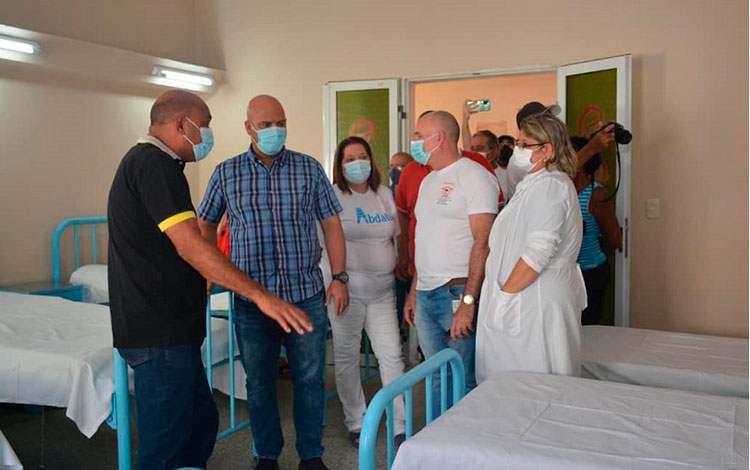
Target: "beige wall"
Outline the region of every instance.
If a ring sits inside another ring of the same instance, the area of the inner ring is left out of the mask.
[[[532,73],[468,79],[419,82],[414,85],[410,95],[410,109],[414,110],[410,119],[410,128],[412,133],[417,117],[426,110],[441,109],[452,113],[460,122],[463,102],[467,99],[489,99],[491,104],[490,111],[472,114],[469,122],[471,133],[484,129],[490,130],[498,136],[506,134],[515,137],[518,131],[515,119],[516,115],[523,105],[531,101],[538,101],[547,105],[557,102],[556,72]]]
[[[215,18],[215,22],[198,26],[197,60],[211,66],[212,57],[222,57],[230,81],[209,102],[215,117],[217,147],[200,172],[201,187],[207,183],[212,165],[247,148],[248,140],[241,125],[247,99],[258,92],[276,94],[285,105],[289,119],[289,146],[322,159],[322,86],[326,81],[392,77],[409,77],[502,68],[563,64],[627,53],[633,53],[633,113],[631,315],[633,326],[747,337],[748,319],[748,156],[748,93],[747,2],[743,0],[636,0],[607,6],[598,1],[560,1],[450,2],[385,0],[378,2],[339,0],[288,3],[238,0],[217,0],[199,4],[195,15]],[[662,219],[645,219],[645,199],[661,198]]]
[[[3,111],[0,115],[0,147],[2,151],[2,169],[0,173],[0,209],[4,222],[0,226],[0,284],[47,279],[51,277],[50,242],[55,226],[66,217],[105,215],[107,193],[118,162],[137,136],[145,131],[151,99],[126,96],[0,78],[0,100],[3,104]]]
[[[0,213],[0,285],[47,279],[51,277],[51,236],[56,225],[64,219],[75,216],[105,215],[108,191],[117,165],[124,154],[139,136],[147,132],[149,111],[155,92],[134,92],[138,87],[129,87],[40,70],[32,66],[1,61],[0,68]],[[88,0],[5,0],[0,3],[0,17],[4,24],[174,59],[194,61],[195,33],[194,0],[172,0],[123,2]],[[198,189],[198,168],[193,166],[185,171],[194,189]],[[106,246],[100,246],[100,254],[106,255]]]
[[[63,8],[54,0],[10,0],[0,3],[3,23],[227,69],[227,82],[211,100],[217,146],[208,161],[199,164],[199,188],[204,188],[215,164],[244,150],[249,142],[242,126],[247,99],[258,92],[275,94],[284,102],[290,122],[289,146],[322,159],[322,84],[331,80],[419,76],[491,69],[563,64],[626,53],[633,53],[632,236],[631,315],[633,326],[741,336],[748,336],[748,207],[747,203],[748,149],[748,8],[745,0],[637,0],[606,6],[597,0],[558,1],[452,2],[383,0],[379,2],[340,0],[289,3],[234,0],[101,2],[93,0],[68,0]],[[107,92],[0,76],[2,167],[0,185],[4,223],[0,229],[0,282],[32,279],[48,272],[48,237],[56,219],[92,211],[101,213],[114,166],[135,135],[143,132],[149,100]],[[645,219],[645,199],[660,197],[663,217],[654,221]]]

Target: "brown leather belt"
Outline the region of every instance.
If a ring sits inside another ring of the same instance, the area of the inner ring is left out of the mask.
[[[453,286],[464,285],[467,283],[468,279],[467,277],[463,277],[461,278],[456,278],[452,279],[445,284],[443,285],[449,287]]]

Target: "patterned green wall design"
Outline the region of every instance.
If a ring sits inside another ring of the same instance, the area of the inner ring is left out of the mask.
[[[566,114],[565,118],[570,135],[577,135],[587,137],[596,130],[598,121],[607,122],[616,120],[617,78],[617,73],[616,69],[607,70],[568,76],[566,80]],[[606,252],[611,269],[611,277],[604,300],[601,323],[607,325],[614,325],[614,271],[615,263],[614,252]],[[604,186],[609,195],[615,191],[617,166],[614,145],[602,154],[602,162],[606,167],[606,182]],[[605,174],[601,168],[597,175],[597,179],[603,178]]]
[[[336,97],[337,107],[336,111],[337,125],[337,143],[349,136],[355,135],[364,138],[371,146],[376,166],[380,172],[382,184],[388,185],[388,167],[390,159],[389,150],[389,89],[372,89],[364,90],[338,91]]]

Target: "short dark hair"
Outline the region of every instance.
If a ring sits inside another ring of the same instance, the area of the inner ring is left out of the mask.
[[[333,181],[342,192],[352,193],[343,172],[343,163],[344,151],[349,145],[358,144],[362,145],[365,149],[371,164],[371,171],[367,181],[368,185],[373,191],[377,192],[380,185],[381,178],[373,157],[372,151],[368,142],[362,138],[357,136],[351,136],[342,140],[338,145],[335,152]]]
[[[500,135],[498,138],[498,142],[502,142],[504,140],[509,140],[513,143],[515,143],[515,138],[509,135]]]
[[[488,145],[489,149],[497,149],[499,146],[498,139],[494,133],[489,130],[483,129],[485,130],[480,130],[475,133],[474,136],[480,135],[485,136],[488,140]]]
[[[521,108],[517,114],[516,119],[517,125],[520,130],[520,126],[521,128],[521,123],[525,118],[529,116],[543,113],[547,110],[546,106],[539,102],[534,101],[526,104]]]
[[[594,182],[595,174],[601,164],[601,156],[598,152],[590,158],[583,166],[583,170],[592,185]],[[576,152],[580,152],[583,147],[589,142],[589,139],[579,136],[571,136],[570,139],[572,146]]]

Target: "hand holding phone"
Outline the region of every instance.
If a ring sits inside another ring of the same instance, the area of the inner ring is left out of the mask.
[[[467,105],[470,113],[474,113],[490,111],[491,108],[489,99],[480,99],[478,100],[471,100],[467,101]]]

